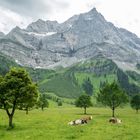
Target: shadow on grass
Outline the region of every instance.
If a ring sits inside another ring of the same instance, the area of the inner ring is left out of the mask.
[[[0,125],[0,130],[8,129],[6,128],[9,126],[5,125]]]
[[[0,125],[0,130],[2,130],[6,131],[4,130],[9,131],[21,131],[25,130],[30,129],[30,127],[26,127],[21,125],[22,126],[13,124],[13,127],[9,127],[8,125]]]
[[[101,115],[103,114],[97,113],[89,113],[85,114],[81,113],[76,113],[76,115],[84,115],[82,116],[91,115]]]

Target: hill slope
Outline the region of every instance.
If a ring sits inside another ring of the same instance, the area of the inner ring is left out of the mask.
[[[66,69],[63,69],[63,71],[59,72],[53,77],[49,79],[45,79],[45,80],[39,83],[40,90],[43,92],[52,92],[59,96],[64,97],[73,98],[77,97],[84,92],[82,88],[82,84],[85,79],[90,78],[94,88],[93,93],[94,94],[96,95],[99,90],[103,85],[106,82],[113,82],[114,80],[118,82],[123,89],[130,95],[132,95],[140,92],[140,83],[139,78],[136,78],[136,73],[139,77],[140,76],[138,73],[132,72],[133,73],[128,72],[124,72],[120,69],[117,66],[113,61],[108,59],[102,58],[98,58],[96,59],[92,59],[78,64]]]
[[[54,93],[51,95],[55,94],[60,97],[73,98],[77,97],[83,93],[82,84],[85,79],[90,78],[91,81],[93,85],[93,94],[96,95],[99,90],[100,86],[101,88],[105,82],[109,82],[118,81],[118,82],[122,88],[126,90],[129,95],[134,95],[132,94],[140,93],[140,74],[136,73],[137,72],[129,71],[125,72],[118,68],[116,64],[111,60],[100,56],[95,59],[85,60],[87,61],[80,62],[68,68],[62,69],[64,68],[60,68],[55,71],[54,70],[40,69],[35,69],[26,67],[27,70],[30,74],[33,80],[38,83],[39,87],[41,93],[46,92]],[[4,75],[9,69],[10,67],[14,66],[19,67],[19,65],[17,64],[11,59],[6,56],[0,55],[0,74]]]

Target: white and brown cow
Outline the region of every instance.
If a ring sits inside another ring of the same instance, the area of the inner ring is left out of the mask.
[[[111,117],[113,118],[109,119],[109,122],[115,124],[115,123],[119,124],[122,123],[122,120],[118,119],[119,118]]]
[[[92,116],[87,116],[89,117],[86,117],[72,121],[67,124],[72,125],[86,124],[88,123],[88,121],[92,119]]]

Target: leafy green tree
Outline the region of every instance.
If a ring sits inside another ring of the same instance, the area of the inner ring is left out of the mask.
[[[117,76],[118,82],[121,88],[125,90],[129,95],[134,95],[132,94],[139,93],[140,91],[140,87],[132,83],[129,83],[129,78],[127,74],[122,71],[123,70],[118,69],[117,72]]]
[[[28,93],[28,96],[25,97],[25,101],[28,101],[20,104],[19,102],[19,109],[25,110],[26,112],[27,115],[28,113],[28,111],[32,108],[34,107],[37,102],[37,96],[34,96],[36,93],[33,92],[37,90],[35,89],[37,85],[33,84],[32,85],[28,85],[25,89]]]
[[[85,80],[84,80],[82,85],[83,89],[85,92],[87,94],[91,96],[93,93],[93,86],[89,77]]]
[[[38,103],[38,106],[41,107],[41,108],[43,112],[44,108],[49,106],[49,103],[47,99],[47,95],[44,93],[40,94],[40,95]]]
[[[57,102],[58,106],[62,106],[62,101],[59,99]]]
[[[116,82],[114,82],[110,84],[106,84],[101,90],[100,88],[100,92],[97,97],[97,101],[101,102],[102,104],[111,108],[112,110],[112,117],[116,116],[115,115],[115,109],[121,105],[121,104],[125,104],[128,100],[128,98],[126,94],[119,86]]]
[[[82,95],[76,100],[75,104],[77,108],[78,107],[84,108],[84,114],[86,114],[86,109],[91,106],[92,106],[91,97],[90,96],[85,94],[86,95]]]
[[[12,68],[5,76],[0,84],[0,101],[3,106],[3,107],[7,114],[9,119],[9,127],[13,128],[13,117],[16,109],[18,109],[22,108],[25,104],[29,104],[31,102],[35,103],[36,100],[37,102],[38,94],[38,90],[36,84],[34,84],[28,74],[25,69],[21,68]]]
[[[1,88],[4,81],[4,79],[0,74],[0,89],[3,89]],[[3,105],[1,101],[0,99],[0,107],[1,109],[3,106]],[[1,99],[3,95],[1,93],[3,91],[0,91],[0,98]]]
[[[132,108],[134,108],[138,114],[138,110],[140,109],[140,94],[136,94],[138,95],[133,96],[131,102],[130,103]]]

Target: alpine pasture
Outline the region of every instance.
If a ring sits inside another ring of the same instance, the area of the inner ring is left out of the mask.
[[[99,140],[139,140],[140,138],[140,114],[136,114],[134,110],[127,106],[123,108],[118,108],[115,115],[122,120],[122,124],[113,124],[109,123],[109,120],[111,116],[111,111],[109,108],[97,107],[92,107],[87,109],[87,115],[83,115],[83,109],[74,107],[75,106],[67,106],[67,104],[63,104],[63,106],[59,107],[57,107],[57,106],[54,102],[50,101],[50,107],[45,109],[44,111],[41,111],[41,109],[34,109],[30,111],[28,115],[24,112],[26,111],[17,110],[15,114],[13,122],[14,122],[14,129],[8,129],[8,118],[4,110],[0,110],[0,140],[67,140],[71,139],[80,140],[92,140],[90,139]],[[73,126],[68,125],[68,122],[73,120],[76,119],[84,117],[91,115],[92,115],[93,119],[86,124]]]

